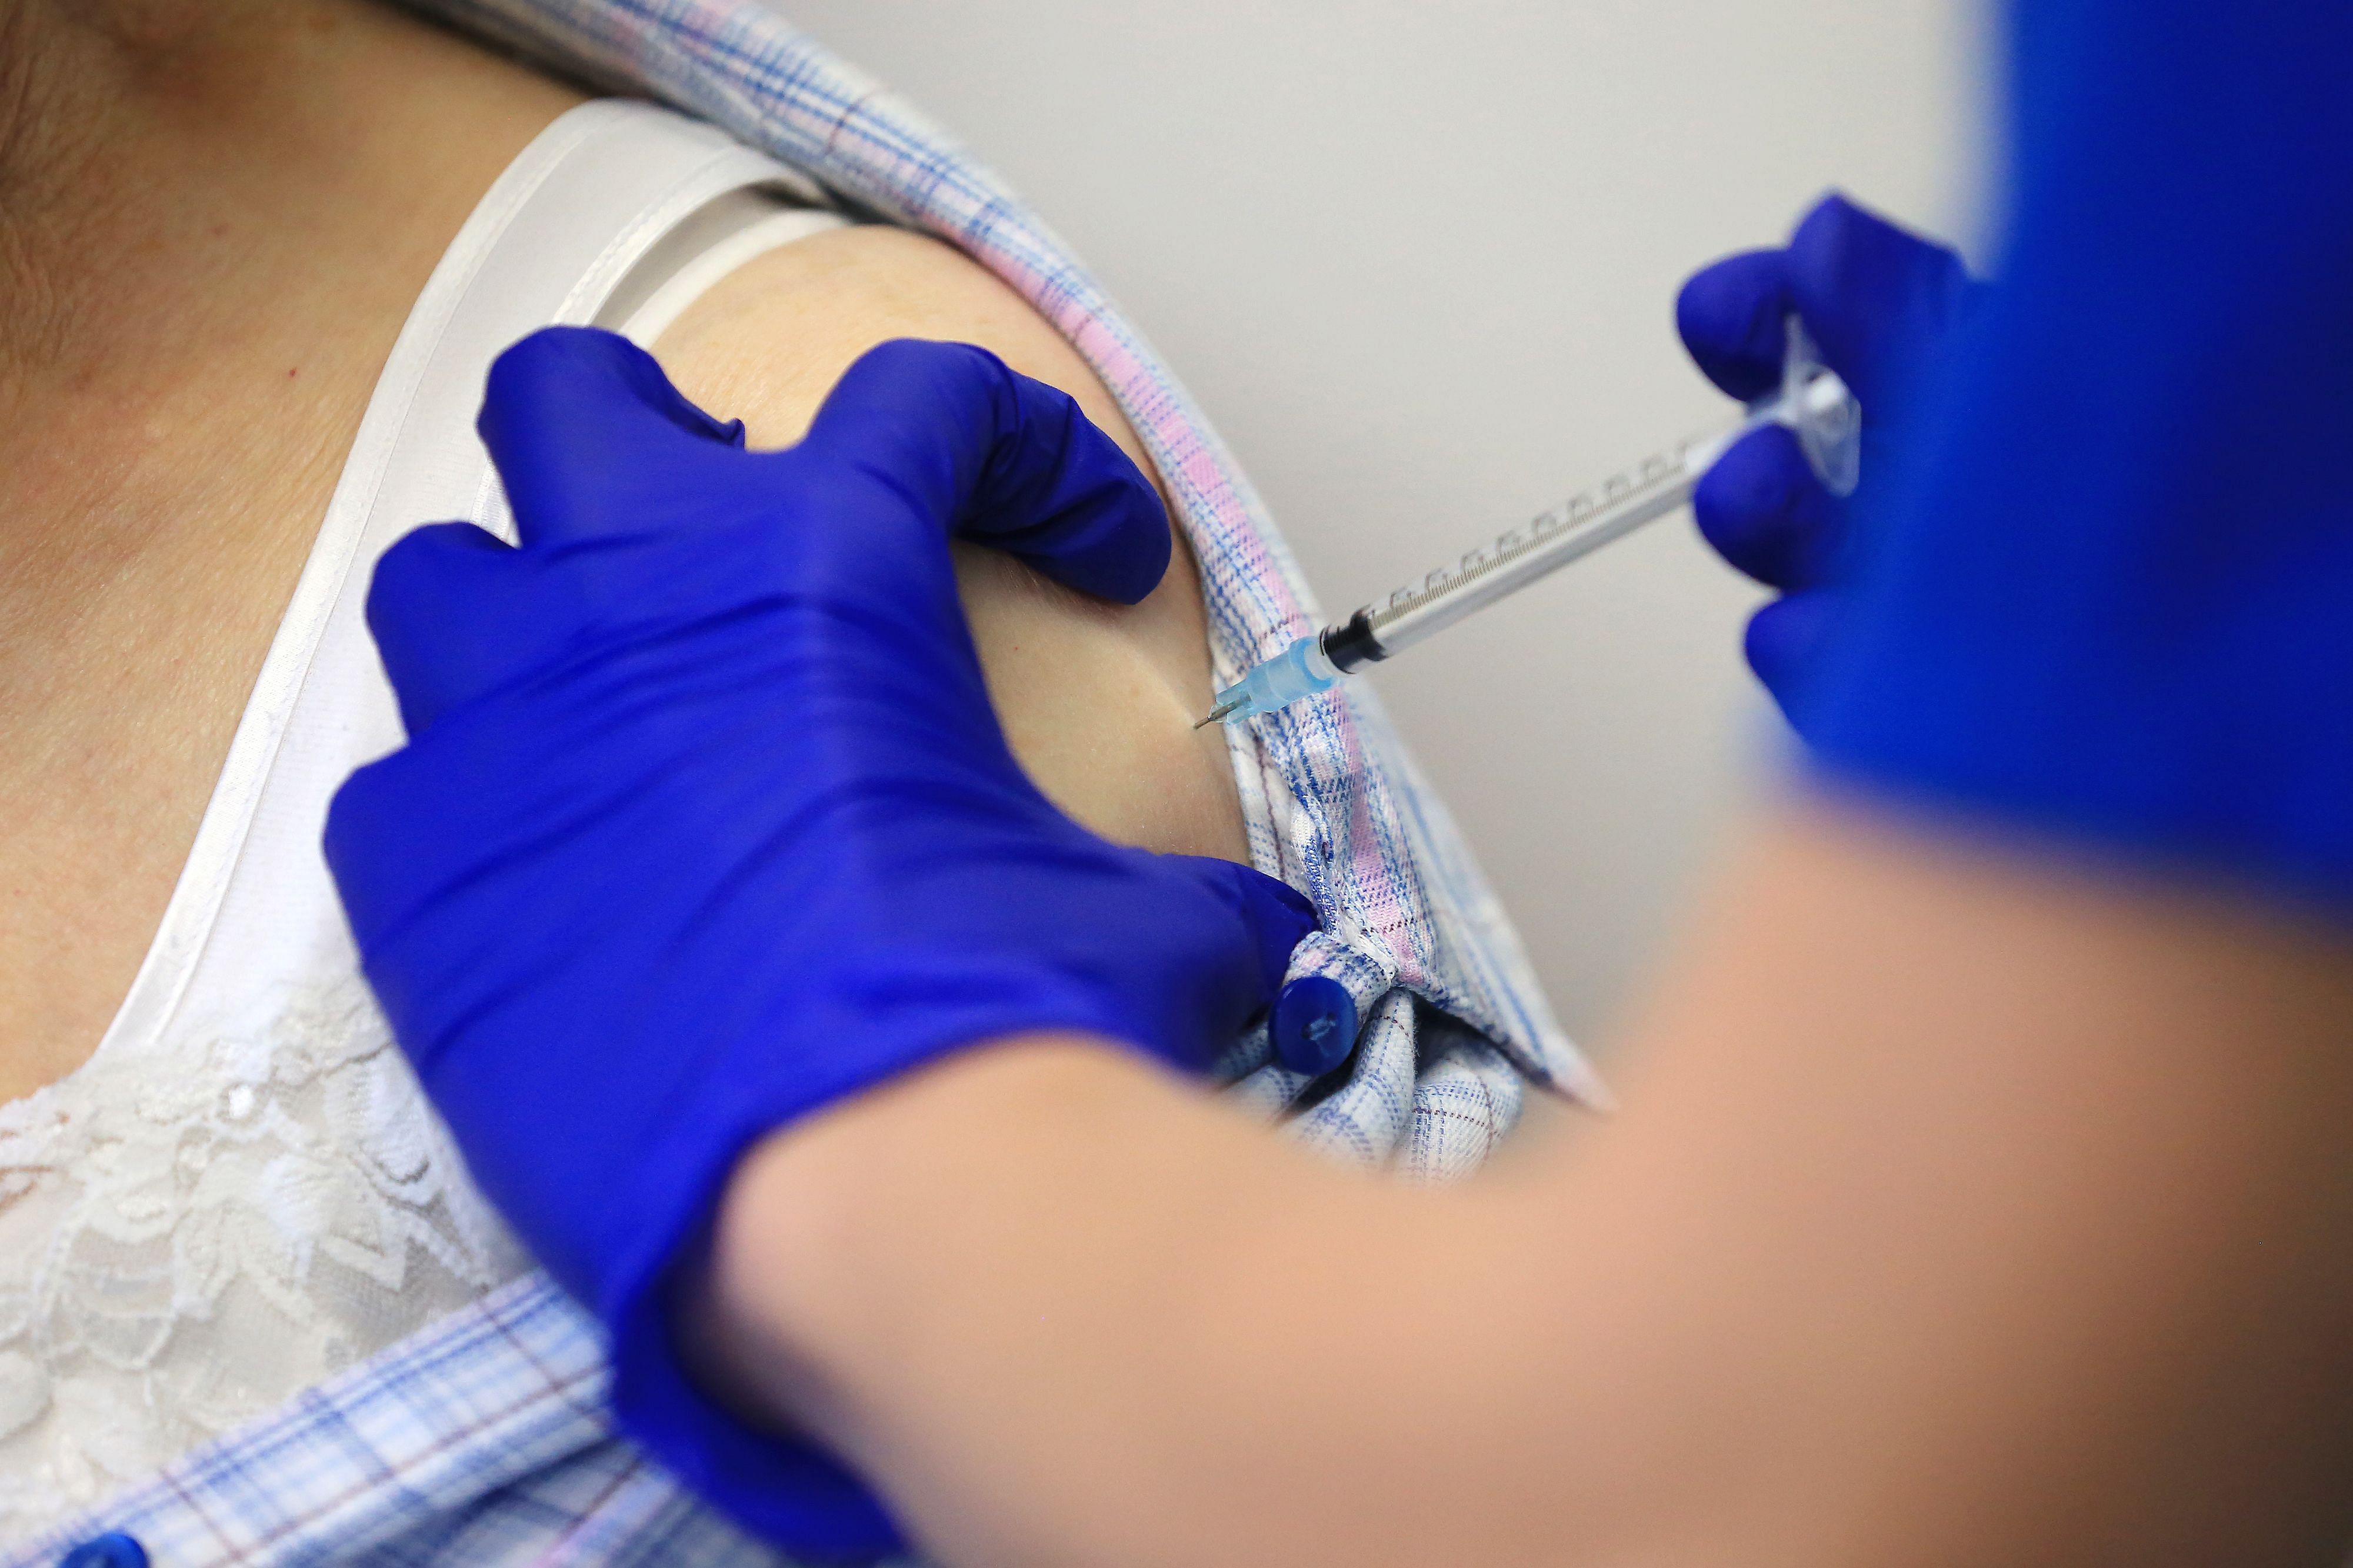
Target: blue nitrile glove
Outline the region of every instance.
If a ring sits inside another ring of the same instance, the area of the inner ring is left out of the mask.
[[[1821,673],[1809,738],[1830,775],[2120,853],[2134,862],[2190,866],[2353,913],[2353,6],[2234,5],[2206,0],[2041,0],[2011,8],[2010,236],[2001,278],[1915,466],[1859,521],[1864,546],[1850,613]]]
[[[1894,432],[1917,401],[1917,383],[1947,360],[1957,329],[1980,292],[1954,252],[1916,237],[1834,195],[1821,200],[1798,226],[1787,247],[1742,253],[1716,262],[1689,279],[1677,299],[1677,327],[1695,363],[1720,389],[1746,402],[1776,388],[1781,379],[1787,315],[1802,320],[1826,364],[1844,380],[1863,410],[1861,498],[1880,488]],[[1775,425],[1746,436],[1717,460],[1694,491],[1693,510],[1703,535],[1735,568],[1783,594],[1752,616],[1745,640],[1747,661],[1785,712],[1802,731],[1803,690],[1842,580],[1853,497],[1836,498],[1821,484],[1789,430]]]
[[[899,342],[871,351],[843,376],[797,448],[754,455],[674,391],[649,356],[608,333],[551,329],[512,348],[494,366],[480,426],[512,502],[521,549],[462,523],[417,530],[378,565],[368,614],[411,735],[407,748],[357,773],[334,801],[326,846],[369,979],[480,1183],[549,1268],[612,1332],[615,1405],[627,1428],[698,1488],[776,1542],[817,1556],[878,1554],[900,1544],[888,1515],[849,1473],[814,1449],[740,1428],[687,1384],[666,1339],[665,1290],[740,1154],[765,1132],[964,1046],[1050,1029],[1097,1035],[1181,1068],[1198,1068],[1267,1005],[1313,913],[1297,893],[1243,867],[1115,847],[1072,823],[1029,782],[999,733],[955,590],[950,536],[993,543],[1078,589],[1133,603],[1158,582],[1171,555],[1166,515],[1146,479],[1069,399],[970,346]]]

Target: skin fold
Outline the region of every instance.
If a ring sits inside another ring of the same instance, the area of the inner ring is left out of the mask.
[[[416,295],[483,190],[578,93],[396,10],[353,0],[0,0],[0,713],[9,742],[0,752],[0,1100],[69,1073],[94,1048],[142,960],[385,358]],[[1196,574],[1182,552],[1160,591],[1130,612],[1080,599],[997,557],[968,556],[962,575],[987,673],[1016,751],[1050,795],[1097,831],[1151,847],[1242,857],[1239,814],[1220,739],[1189,732],[1209,686]],[[762,445],[791,441],[841,367],[867,345],[898,334],[970,339],[1070,392],[1145,462],[1103,387],[1046,323],[968,259],[913,236],[863,231],[819,237],[756,262],[676,322],[657,352],[691,395],[746,422]]]

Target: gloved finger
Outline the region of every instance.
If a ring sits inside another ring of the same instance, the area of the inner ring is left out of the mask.
[[[1692,499],[1694,516],[1704,539],[1734,568],[1764,584],[1789,592],[1820,582],[1837,550],[1843,520],[1841,509],[1811,468],[1795,435],[1776,424],[1752,432],[1726,450],[1699,480]]]
[[[1749,666],[1793,724],[1802,729],[1803,694],[1801,678],[1805,672],[1817,667],[1836,610],[1837,599],[1833,593],[1819,590],[1781,598],[1764,606],[1749,621],[1745,637],[1745,653]]]
[[[1787,292],[1830,368],[1840,374],[1871,417],[1882,419],[1905,393],[1909,376],[1918,371],[1925,346],[1951,341],[1951,330],[1971,306],[1977,289],[1957,253],[1912,234],[1833,193],[1820,202],[1797,226],[1786,254]]]
[[[366,619],[398,701],[404,726],[413,739],[448,709],[501,682],[533,659],[533,649],[518,646],[518,626],[545,626],[545,618],[521,613],[516,593],[528,568],[517,551],[471,523],[452,522],[420,527],[396,542],[378,561],[366,602]]]
[[[1124,604],[1140,601],[1165,575],[1173,550],[1168,521],[1155,489],[1115,442],[1090,422],[1069,395],[1010,370],[996,355],[968,344],[896,340],[866,352],[836,384],[796,453],[849,466],[891,486],[953,535],[1003,550],[1071,587]]]
[[[1235,922],[1228,935],[1240,937],[1240,949],[1227,948],[1228,1016],[1220,1023],[1236,1026],[1271,1004],[1286,975],[1293,949],[1319,925],[1313,904],[1287,884],[1242,865],[1215,858],[1170,855],[1155,857],[1162,865],[1187,872]]]
[[[1746,403],[1775,389],[1780,384],[1787,342],[1785,318],[1793,308],[1788,289],[1785,252],[1776,249],[1738,253],[1707,267],[1686,281],[1676,301],[1677,328],[1686,348],[1700,370],[1722,391]]]
[[[1244,866],[1212,858],[1203,863],[1226,878],[1248,930],[1258,959],[1264,999],[1270,1003],[1286,975],[1293,949],[1320,924],[1313,905],[1304,896],[1283,882]]]
[[[680,395],[652,356],[622,337],[596,329],[560,327],[537,331],[503,352],[491,367],[477,427],[501,476],[523,545],[578,539],[645,525],[664,516],[691,487],[680,485],[681,464],[691,467],[744,445],[743,424],[718,420]]]

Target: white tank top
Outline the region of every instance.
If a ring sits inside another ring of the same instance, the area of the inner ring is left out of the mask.
[[[693,298],[754,255],[840,222],[807,179],[701,123],[640,102],[607,100],[572,110],[538,136],[488,192],[435,269],[388,358],[329,509],[242,718],[174,894],[126,1000],[91,1058],[70,1077],[0,1110],[0,1542],[20,1538],[482,1295],[528,1266],[465,1173],[365,989],[319,845],[329,799],[352,769],[397,747],[403,732],[362,613],[375,558],[422,521],[467,518],[512,538],[512,522],[473,425],[489,363],[506,344],[546,323],[594,323],[649,343]]]

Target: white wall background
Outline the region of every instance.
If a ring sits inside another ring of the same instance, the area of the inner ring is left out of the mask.
[[[1986,0],[776,0],[794,21],[916,100],[1007,175],[1069,240],[1187,382],[1246,465],[1332,614],[1343,611],[1667,440],[1729,415],[1676,348],[1670,303],[1685,274],[1723,251],[1772,242],[1831,184],[1928,230],[1973,230],[1985,158],[1978,144]],[[1505,898],[1571,1031],[1598,1045],[1742,805],[1769,773],[1773,731],[1736,652],[1752,592],[1708,556],[1685,519],[1666,521],[1379,672],[1378,688]]]

